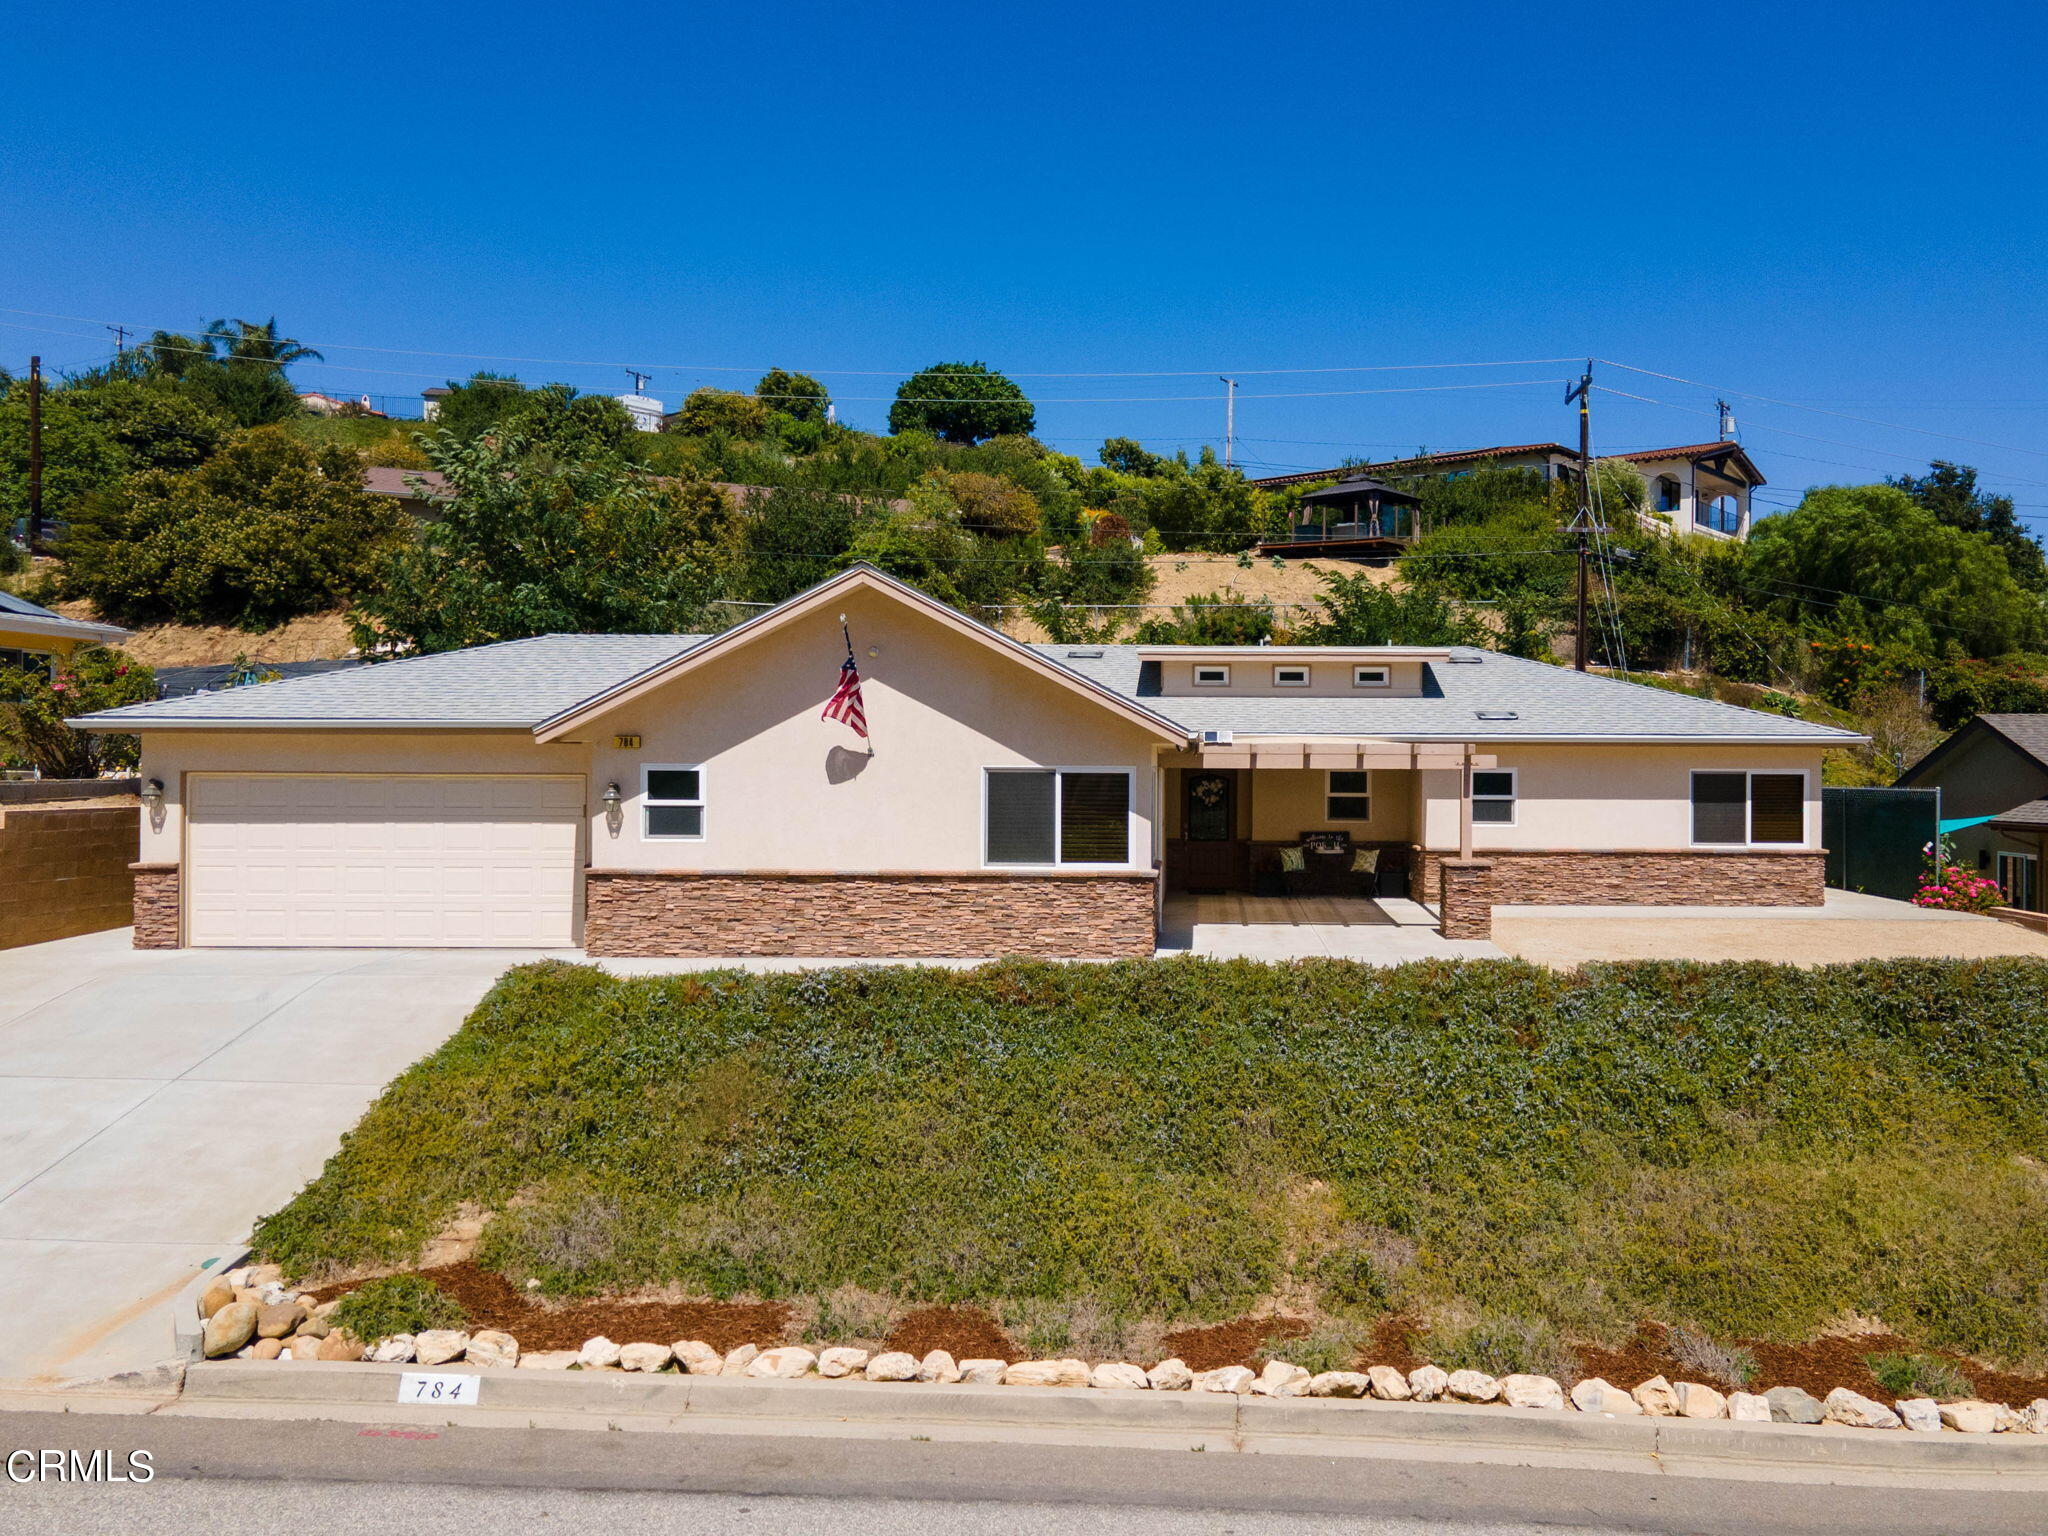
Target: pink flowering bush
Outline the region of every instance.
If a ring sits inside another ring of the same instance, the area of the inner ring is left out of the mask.
[[[1922,847],[1927,866],[1912,902],[1919,907],[1982,913],[2004,904],[2003,891],[1995,880],[1966,869],[1952,861],[1946,839]]]

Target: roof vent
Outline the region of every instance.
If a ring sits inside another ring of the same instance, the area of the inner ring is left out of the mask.
[[[1099,648],[1092,649],[1069,649],[1065,654],[1070,659],[1101,659],[1105,653]]]
[[[1234,733],[1229,730],[1203,730],[1200,734],[1200,739],[1203,745],[1231,745],[1234,741]]]
[[[1448,659],[1451,664],[1480,664],[1483,660],[1483,654],[1475,651],[1453,651]]]
[[[1475,712],[1478,719],[1486,721],[1513,721],[1519,719],[1517,711],[1496,709],[1488,710],[1483,709]]]

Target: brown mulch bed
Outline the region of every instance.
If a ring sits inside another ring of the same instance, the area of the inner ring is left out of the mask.
[[[1418,1351],[1416,1343],[1425,1330],[1420,1320],[1404,1315],[1396,1314],[1380,1318],[1374,1324],[1370,1343],[1361,1352],[1355,1364],[1358,1369],[1377,1364],[1391,1365],[1405,1373],[1425,1364],[1426,1356]]]
[[[930,1307],[909,1312],[894,1326],[885,1343],[888,1350],[906,1352],[920,1358],[934,1349],[946,1350],[957,1360],[996,1358],[1010,1363],[1024,1358],[1024,1353],[989,1313],[973,1307]]]
[[[1759,1370],[1749,1389],[1760,1392],[1775,1386],[1795,1386],[1823,1399],[1834,1387],[1844,1387],[1887,1402],[1890,1396],[1875,1382],[1862,1357],[1874,1353],[1922,1353],[1948,1360],[1975,1385],[1979,1397],[2020,1408],[2048,1394],[2048,1376],[2025,1376],[1995,1371],[1960,1356],[1915,1345],[1891,1333],[1875,1333],[1857,1336],[1825,1337],[1797,1345],[1744,1341],[1758,1361]],[[1679,1364],[1668,1349],[1664,1327],[1645,1323],[1627,1344],[1615,1351],[1582,1344],[1574,1348],[1583,1372],[1627,1389],[1659,1373],[1670,1379],[1699,1379],[1699,1374]]]
[[[1268,1341],[1301,1337],[1311,1331],[1306,1321],[1295,1318],[1269,1316],[1242,1318],[1210,1326],[1186,1329],[1167,1334],[1161,1344],[1166,1355],[1179,1357],[1193,1371],[1206,1371],[1234,1365],[1254,1366]]]
[[[515,1336],[522,1351],[575,1349],[599,1334],[620,1343],[700,1340],[723,1352],[749,1342],[766,1348],[782,1342],[789,1330],[790,1310],[786,1304],[701,1301],[671,1303],[601,1299],[548,1304],[529,1297],[495,1274],[466,1261],[417,1272],[462,1304],[472,1329],[494,1328]],[[321,1302],[355,1289],[351,1282],[312,1291]]]

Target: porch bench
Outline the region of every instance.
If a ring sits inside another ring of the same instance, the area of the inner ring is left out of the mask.
[[[1256,841],[1252,844],[1251,859],[1255,888],[1270,879],[1279,879],[1287,896],[1407,896],[1411,847],[1406,841],[1351,841],[1345,833],[1346,847],[1341,853],[1305,852],[1304,869],[1287,875],[1281,872],[1281,849],[1302,845],[1304,836],[1285,841]],[[1377,849],[1380,858],[1375,874],[1366,877],[1350,869],[1354,852]]]

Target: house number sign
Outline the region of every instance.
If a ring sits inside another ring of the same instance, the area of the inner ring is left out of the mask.
[[[401,1403],[419,1403],[446,1406],[473,1406],[479,1401],[480,1377],[472,1374],[456,1373],[403,1372],[399,1381],[397,1401]]]

